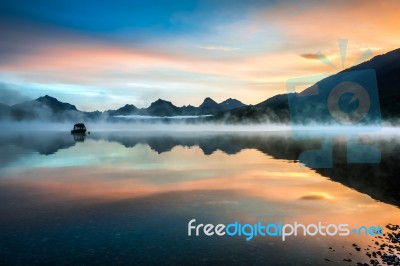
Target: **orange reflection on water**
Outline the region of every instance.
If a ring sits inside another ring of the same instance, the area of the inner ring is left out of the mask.
[[[146,216],[139,211],[170,212],[172,216],[185,221],[194,218],[201,220],[216,216],[219,221],[229,223],[235,221],[243,223],[254,223],[258,221],[273,223],[280,221],[293,224],[295,222],[306,224],[321,222],[325,225],[332,223],[339,224],[346,223],[351,229],[363,225],[384,226],[388,223],[395,223],[400,220],[400,213],[398,208],[375,200],[370,197],[320,175],[313,170],[289,161],[275,159],[259,151],[252,149],[245,149],[238,153],[231,155],[218,151],[206,156],[200,148],[176,146],[171,151],[158,154],[142,143],[131,148],[127,148],[115,142],[89,140],[49,156],[33,154],[7,168],[0,184],[0,189],[15,190],[22,195],[22,200],[15,204],[12,212],[7,219],[12,223],[22,219],[29,221],[35,217],[37,212],[57,209],[69,214],[83,206],[88,211],[100,207],[106,215],[111,215],[109,206],[124,206],[124,202],[134,203],[119,210],[124,213],[131,213],[141,223],[146,223]],[[330,253],[329,246],[340,247],[356,243],[365,247],[375,239],[351,235],[347,237],[308,237],[304,240],[309,253],[322,248],[324,257],[333,257],[348,256],[348,250],[343,248],[342,253],[334,255]],[[275,242],[279,245],[284,245],[279,239],[264,238],[260,237],[253,241]],[[361,259],[366,255],[359,253],[353,255],[353,259]],[[288,241],[284,246],[297,244]]]
[[[231,196],[225,199],[226,202],[242,202],[248,198],[256,199],[260,206],[259,213],[266,212],[266,206],[275,204],[288,209],[287,216],[289,220],[315,221],[316,217],[331,222],[362,223],[366,221],[380,224],[400,219],[400,213],[397,208],[374,200],[368,196],[351,189],[337,182],[333,182],[311,170],[296,163],[274,159],[256,150],[244,150],[234,155],[228,155],[218,151],[209,156],[204,155],[199,148],[175,147],[170,153],[156,154],[143,144],[132,149],[127,149],[114,143],[94,143],[88,142],[84,145],[92,145],[90,149],[86,147],[84,156],[88,162],[82,165],[57,167],[52,161],[68,160],[72,156],[84,152],[83,147],[78,146],[57,153],[51,158],[41,158],[48,160],[49,167],[39,166],[20,167],[14,171],[14,177],[2,180],[3,185],[25,187],[51,202],[70,200],[91,200],[98,202],[140,198],[169,192],[212,191],[229,191]],[[112,147],[113,153],[101,153],[101,149],[110,150]],[[99,153],[104,157],[100,160],[96,159]]]

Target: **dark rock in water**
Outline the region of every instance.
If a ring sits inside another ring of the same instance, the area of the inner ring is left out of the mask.
[[[332,261],[330,259],[326,258],[324,259],[327,261]]]
[[[397,225],[390,224],[386,225],[386,228],[390,230],[394,231],[398,230],[400,226],[398,225]]]
[[[389,265],[398,265],[399,263],[399,258],[395,255],[386,255],[386,254],[382,256],[383,263],[384,262],[385,262]]]
[[[389,230],[386,234],[381,234],[386,237],[381,237],[380,235],[376,235],[371,241],[375,243],[375,246],[368,245],[368,248],[362,250],[366,250],[365,254],[368,259],[366,262],[357,262],[356,265],[371,265],[375,266],[380,265],[389,265],[400,266],[400,243],[397,237],[400,233],[400,227],[396,225],[389,224],[385,227]],[[352,247],[359,251],[364,247],[352,244]],[[352,262],[352,259],[346,258],[342,261],[348,262]],[[395,238],[397,242],[396,243],[392,243],[393,238]]]

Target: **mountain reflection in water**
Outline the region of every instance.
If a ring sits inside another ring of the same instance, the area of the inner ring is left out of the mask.
[[[355,262],[370,262],[364,252],[355,252],[352,243],[365,248],[375,239],[351,235],[347,237],[293,237],[284,242],[275,237],[256,237],[248,242],[242,237],[187,237],[187,222],[194,218],[200,223],[228,223],[236,221],[243,223],[269,222],[332,223],[347,223],[351,226],[385,225],[400,220],[397,170],[398,166],[396,156],[400,147],[395,138],[391,136],[367,138],[361,140],[379,147],[383,156],[380,164],[347,164],[344,139],[334,139],[334,167],[330,169],[312,169],[297,164],[298,156],[303,150],[318,149],[321,139],[293,140],[289,132],[238,132],[93,132],[85,137],[76,139],[67,132],[3,133],[0,137],[1,156],[0,163],[0,265],[50,264],[55,265],[96,264],[108,265],[125,264],[220,264],[321,265],[328,259],[334,264],[343,265],[343,259],[351,259]]]
[[[4,151],[13,146],[35,151],[41,154],[50,155],[61,149],[67,149],[86,139],[99,140],[118,143],[127,148],[132,148],[140,144],[148,145],[151,149],[159,154],[171,151],[175,147],[199,147],[205,155],[210,155],[217,151],[232,155],[246,149],[254,149],[274,158],[288,161],[297,162],[300,155],[303,151],[320,148],[322,136],[304,140],[294,140],[288,132],[250,133],[229,133],[225,132],[215,133],[171,132],[98,132],[86,137],[71,136],[63,132],[49,133],[23,134],[10,134],[1,136],[0,145]],[[396,136],[373,137],[365,137],[360,141],[376,147],[381,151],[381,162],[377,164],[347,164],[346,142],[342,139],[333,140],[333,168],[313,169],[318,173],[329,178],[334,181],[339,182],[360,192],[367,194],[376,200],[395,205],[400,207],[400,179],[398,175],[400,168],[397,156],[400,152],[400,142]],[[9,162],[18,155],[8,150],[7,155],[0,159],[0,166]]]

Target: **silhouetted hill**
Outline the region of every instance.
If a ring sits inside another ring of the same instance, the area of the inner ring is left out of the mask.
[[[208,114],[214,114],[220,111],[220,108],[217,102],[216,102],[212,99],[208,97],[206,98],[205,98],[203,102],[199,107],[199,113]]]
[[[47,95],[34,100],[24,102],[11,106],[11,117],[16,120],[35,120],[33,119],[60,121],[71,120],[75,120],[81,118],[84,114],[78,111],[75,106],[68,103],[61,102],[54,98]]]
[[[288,100],[287,94],[281,94],[272,97],[256,105],[250,105],[241,107],[228,111],[220,113],[209,120],[223,120],[228,123],[254,123],[273,122],[271,123],[287,122],[289,121]]]
[[[400,105],[398,104],[400,100],[400,48],[392,51],[385,54],[376,56],[370,60],[350,68],[344,71],[355,71],[360,70],[373,69],[376,71],[379,95],[382,117],[385,118],[390,118],[394,117],[398,118],[400,115]]]
[[[228,98],[228,99],[220,103],[219,106],[221,111],[225,111],[234,109],[238,108],[243,107],[246,105],[244,104],[238,100],[230,98]]]
[[[181,114],[181,110],[170,102],[160,99],[158,99],[158,100],[154,102],[145,110],[146,114],[153,116],[172,116],[179,115]]]
[[[72,111],[77,111],[77,109],[75,106],[68,103],[64,103],[57,100],[56,98],[46,95],[42,97],[40,97],[37,99],[33,101],[38,102],[45,106],[46,106],[52,110],[53,112]]]
[[[326,122],[326,118],[328,114],[326,99],[332,88],[341,82],[348,81],[359,83],[363,86],[373,83],[374,78],[371,70],[375,70],[378,91],[380,110],[377,105],[372,107],[380,111],[383,119],[400,118],[400,106],[398,103],[400,100],[400,48],[382,55],[376,56],[370,60],[323,79],[300,93],[291,95],[298,97],[301,109],[297,115],[306,119],[309,117],[315,122]],[[224,119],[225,121],[234,123],[247,121],[252,122],[263,122],[267,121],[276,122],[288,122],[290,118],[289,113],[288,94],[281,94],[270,98],[265,101],[253,106],[248,106],[231,110],[214,118],[218,120]],[[319,89],[318,96],[312,97],[300,97],[308,94],[312,95],[311,91],[315,89],[316,85]],[[377,118],[380,117],[376,112],[372,117]]]
[[[125,115],[131,115],[137,113],[139,109],[135,106],[131,104],[126,104],[126,105],[116,110],[110,110],[105,112],[112,116]]]
[[[201,114],[213,114],[213,115],[227,111],[242,107],[247,106],[238,100],[230,98],[220,103],[215,102],[214,100],[208,97],[203,101],[203,102],[198,108],[198,113]]]

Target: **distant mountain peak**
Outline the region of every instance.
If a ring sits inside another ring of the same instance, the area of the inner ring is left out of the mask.
[[[136,110],[138,109],[135,105],[131,104],[125,104],[124,106],[118,109],[119,110]]]
[[[36,101],[41,101],[39,102],[51,100],[52,101],[58,101],[57,99],[48,95],[44,95],[46,96],[42,96],[36,99]]]
[[[48,95],[46,95],[36,99],[35,101],[45,105],[52,109],[54,111],[77,111],[77,109],[75,106],[68,103],[61,102],[57,99]]]
[[[159,99],[154,102],[151,103],[150,108],[151,106],[160,105],[170,105],[175,106],[169,101],[167,101],[159,98]]]
[[[231,98],[229,98],[219,104],[221,110],[224,111],[232,110],[233,109],[242,107],[247,106],[238,100]]]
[[[170,102],[162,99],[158,99],[158,100],[152,103],[151,104],[146,110],[146,111],[148,115],[163,116],[167,116],[180,115],[181,113],[181,109]]]
[[[202,108],[206,107],[208,108],[212,106],[217,106],[218,104],[218,103],[214,101],[214,100],[209,97],[206,97],[203,102],[199,107]]]
[[[203,102],[207,102],[212,101],[210,102],[215,102],[212,98],[208,97],[206,97]]]
[[[110,112],[114,115],[130,115],[135,113],[138,109],[135,105],[130,104],[126,104],[126,105],[114,111],[112,111]]]
[[[236,99],[230,98],[227,99],[219,104],[226,105],[230,105],[232,104],[244,106],[246,104],[244,104],[240,101]]]

